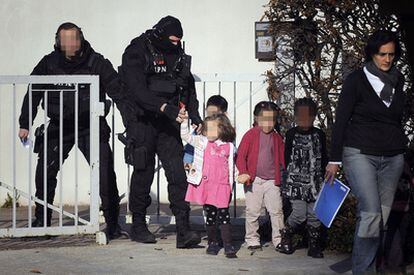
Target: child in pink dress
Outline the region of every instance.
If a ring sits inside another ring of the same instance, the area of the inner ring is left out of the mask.
[[[189,183],[185,200],[202,205],[207,217],[206,222],[206,228],[208,239],[208,243],[207,254],[213,255],[217,255],[220,249],[216,236],[216,223],[220,224],[220,229],[226,257],[231,258],[237,257],[232,242],[229,207],[231,197],[234,169],[234,147],[233,142],[235,138],[235,130],[226,115],[222,114],[218,114],[207,117],[204,121],[202,128],[202,135],[191,135],[186,120],[181,125],[181,136],[183,140],[194,146],[194,160],[193,165],[187,177]]]

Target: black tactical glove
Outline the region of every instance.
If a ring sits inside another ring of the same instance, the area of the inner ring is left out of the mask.
[[[197,126],[201,124],[203,123],[201,122],[203,122],[201,118],[197,115],[198,116],[191,117],[193,116],[190,116],[191,122],[191,124],[193,124]]]
[[[168,104],[165,107],[163,112],[170,120],[175,121],[178,116],[180,109],[176,106]]]

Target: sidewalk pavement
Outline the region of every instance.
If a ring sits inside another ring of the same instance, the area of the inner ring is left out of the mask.
[[[238,259],[226,259],[221,250],[218,256],[205,255],[205,249],[207,242],[204,237],[200,247],[191,249],[175,249],[175,229],[174,222],[169,216],[169,208],[162,204],[160,213],[162,216],[158,217],[154,209],[150,209],[150,230],[156,234],[158,240],[157,244],[141,244],[124,239],[112,241],[107,245],[103,246],[96,244],[94,235],[26,238],[12,239],[0,239],[0,274],[26,274],[30,273],[45,274],[209,274],[338,274],[350,274],[350,255],[337,253],[332,251],[324,251],[325,258],[319,259],[308,257],[306,249],[299,249],[292,255],[286,255],[276,252],[271,244],[265,244],[262,251],[250,252],[243,244],[244,232],[243,211],[237,211],[237,217],[233,219],[233,237],[236,248],[238,248]],[[193,228],[205,236],[201,209],[194,208],[191,219]],[[19,224],[25,227],[27,208],[22,208],[18,210]],[[120,222],[123,228],[130,231],[130,224],[125,224],[125,208],[122,207]],[[414,274],[414,264],[407,268],[407,274]],[[8,215],[2,215],[0,222],[1,228],[2,220]],[[5,227],[7,222],[2,222]]]
[[[192,274],[340,274],[333,270],[346,271],[349,267],[349,255],[340,254],[327,251],[324,259],[314,259],[306,256],[306,249],[297,250],[293,255],[284,255],[275,251],[272,245],[265,245],[262,250],[253,253],[243,246],[240,240],[240,234],[235,234],[235,244],[239,249],[237,259],[226,259],[221,250],[218,256],[205,255],[206,240],[203,240],[199,248],[187,249],[175,249],[174,225],[151,225],[150,230],[156,233],[159,241],[155,244],[142,244],[125,240],[116,240],[105,246],[100,246],[91,242],[86,246],[56,247],[40,247],[28,249],[12,250],[6,250],[0,251],[0,274],[26,274],[30,273],[47,274]],[[234,231],[239,232],[238,225]],[[350,274],[349,271],[341,274]]]

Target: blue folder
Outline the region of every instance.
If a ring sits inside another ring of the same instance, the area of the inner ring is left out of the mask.
[[[349,192],[350,188],[335,178],[332,185],[325,182],[315,203],[314,210],[318,218],[328,229],[331,225],[341,206]]]

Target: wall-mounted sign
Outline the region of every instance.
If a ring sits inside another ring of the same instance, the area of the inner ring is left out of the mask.
[[[274,37],[269,33],[270,22],[255,22],[255,58],[259,60],[260,61],[274,61],[275,59],[275,52]]]

